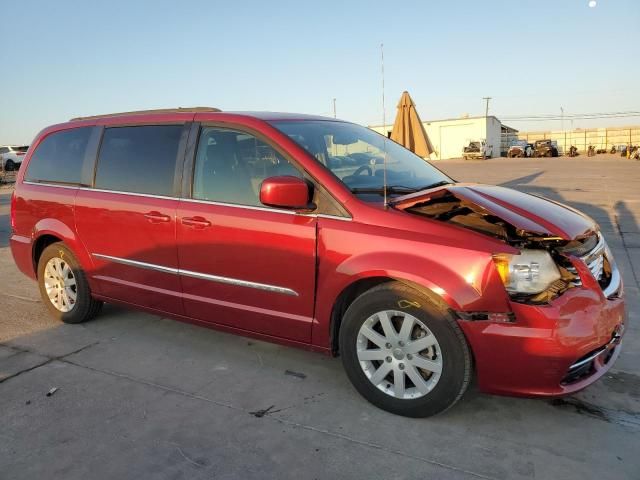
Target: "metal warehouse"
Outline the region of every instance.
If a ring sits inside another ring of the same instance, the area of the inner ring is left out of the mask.
[[[425,121],[423,124],[435,151],[429,158],[436,160],[441,160],[461,157],[463,148],[473,141],[486,140],[487,145],[492,147],[492,156],[501,156],[501,139],[503,134],[510,133],[517,133],[517,130],[502,124],[500,120],[494,116],[475,116],[441,120]],[[393,124],[383,126],[379,125],[368,127],[379,133],[390,135]]]

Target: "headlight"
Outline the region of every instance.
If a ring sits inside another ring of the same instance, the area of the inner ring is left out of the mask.
[[[501,254],[494,256],[494,260],[499,274],[508,292],[513,293],[535,294],[543,291],[552,283],[562,277],[554,261],[547,251],[543,250],[533,250],[523,249],[519,255]]]

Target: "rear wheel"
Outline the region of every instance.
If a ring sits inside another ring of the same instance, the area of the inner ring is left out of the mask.
[[[5,171],[14,171],[15,169],[15,164],[13,160],[7,160],[4,167]]]
[[[54,316],[65,323],[81,323],[95,316],[102,307],[102,302],[92,298],[90,288],[84,272],[72,252],[62,243],[54,243],[45,248],[38,262],[38,284],[43,302]]]
[[[442,412],[456,403],[466,390],[472,374],[471,354],[465,339],[456,321],[446,309],[441,308],[413,289],[401,284],[393,282],[373,288],[356,299],[346,312],[340,332],[340,350],[344,367],[349,378],[355,387],[365,398],[378,407],[395,414],[412,417],[426,417]]]

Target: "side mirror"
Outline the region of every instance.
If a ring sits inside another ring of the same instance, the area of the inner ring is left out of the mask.
[[[262,183],[260,189],[260,202],[265,205],[282,208],[302,210],[310,210],[316,208],[311,203],[309,186],[307,182],[300,178],[292,176],[276,176],[265,179]]]

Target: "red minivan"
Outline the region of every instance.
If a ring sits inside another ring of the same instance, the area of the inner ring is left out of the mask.
[[[44,302],[53,314],[66,323],[80,323],[96,315],[104,301],[128,305],[165,316],[254,337],[341,356],[347,374],[356,389],[374,405],[397,414],[416,417],[436,414],[456,403],[475,374],[481,391],[522,396],[556,396],[578,391],[602,376],[618,357],[625,319],[622,280],[610,250],[595,221],[568,206],[505,188],[458,182],[401,146],[364,127],[330,118],[278,113],[227,113],[209,107],[127,113],[81,118],[42,130],[33,143],[18,176],[12,202],[10,246],[19,269],[37,281]]]

